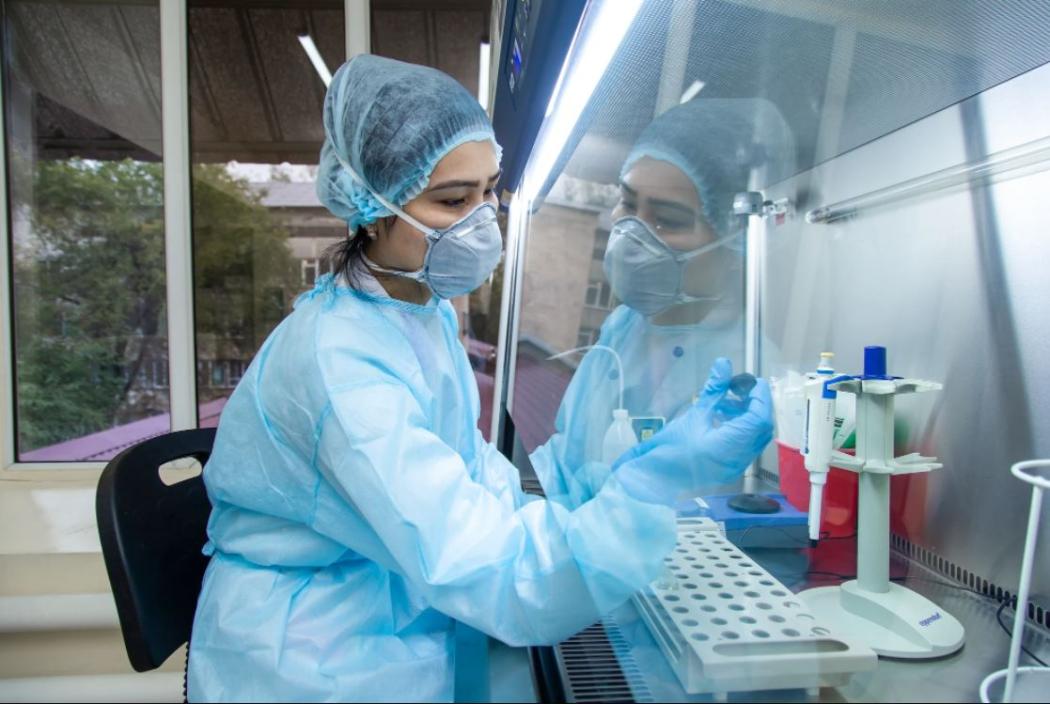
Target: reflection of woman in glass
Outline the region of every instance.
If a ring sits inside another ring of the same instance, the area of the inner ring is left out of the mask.
[[[613,222],[604,262],[605,273],[617,298],[623,302],[603,324],[598,345],[609,349],[592,349],[583,359],[565,395],[556,422],[556,436],[533,453],[533,463],[550,495],[566,494],[578,502],[599,485],[609,466],[597,462],[620,393],[620,363],[623,370],[623,404],[632,418],[684,419],[677,426],[689,425],[686,437],[703,433],[710,425],[694,403],[710,381],[724,394],[734,365],[740,369],[743,356],[743,256],[746,219],[731,212],[734,194],[748,190],[752,173],[764,169],[763,179],[770,184],[786,176],[793,160],[791,133],[775,108],[764,100],[694,100],[663,113],[644,130],[621,169],[621,198],[613,213]],[[728,480],[747,466],[764,444],[763,437],[743,431],[733,440],[738,446],[721,448],[723,458],[733,455],[736,461],[711,461],[703,477],[711,482]],[[695,465],[700,459],[682,450],[680,460]],[[718,357],[729,359],[712,367]]]

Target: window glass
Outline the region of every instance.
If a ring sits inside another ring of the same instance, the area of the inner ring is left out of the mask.
[[[161,124],[159,17],[156,3],[54,2],[11,0],[4,2],[2,34],[9,211],[13,289],[16,455],[23,462],[107,460],[129,445],[169,430]]]
[[[306,53],[301,36],[314,43],[330,73],[344,61],[344,3],[327,1],[246,3],[234,2],[189,2],[190,99],[193,200],[192,206],[199,424],[214,425],[225,402],[266,336],[290,310],[295,297],[330,269],[324,252],[346,235],[345,223],[329,214],[315,195],[316,166],[323,138],[322,107],[326,86]]]

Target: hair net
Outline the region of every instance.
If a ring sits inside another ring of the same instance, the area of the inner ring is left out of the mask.
[[[795,151],[793,134],[777,108],[769,101],[762,99],[695,99],[665,111],[645,128],[630,152],[621,170],[622,178],[640,158],[647,157],[670,163],[682,171],[694,183],[706,218],[721,236],[727,236],[736,229],[732,206],[735,194],[748,190],[752,169],[762,169],[760,186],[775,184],[794,173]]]
[[[325,132],[316,187],[319,199],[332,213],[348,222],[352,232],[360,226],[392,213],[379,202],[366,186],[358,182],[341,164],[341,159],[367,181],[371,188],[396,205],[403,205],[422,192],[437,162],[455,147],[470,141],[492,141],[499,159],[500,151],[487,115],[476,99],[453,78],[435,69],[366,54],[354,57],[336,72],[325,98],[323,119]]]

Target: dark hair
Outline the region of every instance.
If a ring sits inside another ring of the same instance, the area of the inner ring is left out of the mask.
[[[359,287],[359,273],[365,266],[363,259],[365,248],[369,240],[364,226],[359,226],[354,236],[346,238],[328,248],[325,252],[325,256],[331,263],[331,271],[337,277],[342,275],[350,286],[355,288]]]

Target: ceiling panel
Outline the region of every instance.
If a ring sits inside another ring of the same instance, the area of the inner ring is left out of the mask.
[[[333,74],[344,61],[344,15],[337,0],[272,1],[268,0],[190,0],[188,43],[191,147],[197,160],[218,161],[315,163],[323,136],[321,117],[324,87],[296,37],[301,31],[309,32]],[[42,151],[58,158],[73,153],[105,158],[159,153],[161,146],[161,92],[158,7],[154,3],[8,1],[15,78],[38,93],[32,113]],[[472,92],[476,91],[478,44],[488,29],[487,3],[474,0],[423,1],[389,0],[373,3],[372,28],[373,52],[398,59],[435,66],[451,74]]]
[[[307,15],[297,10],[264,9],[249,11],[253,46],[262,69],[262,92],[272,109],[277,128],[276,140],[293,142],[312,141],[319,143],[324,137],[321,115],[325,86],[303,50],[298,37],[300,33],[307,31]]]
[[[190,39],[196,46],[196,54],[202,63],[207,80],[205,88],[210,95],[220,119],[232,141],[260,142],[277,140],[276,125],[271,125],[270,112],[260,85],[261,69],[249,48],[249,38],[241,23],[248,24],[247,17],[243,10],[223,8],[191,8],[189,17]]]
[[[429,29],[427,12],[419,11],[398,11],[374,10],[372,14],[372,50],[375,54],[411,63],[428,64]]]
[[[437,65],[454,77],[476,97],[478,86],[479,50],[481,40],[489,33],[485,13],[464,11],[458,12],[440,11],[434,13],[436,27]]]

